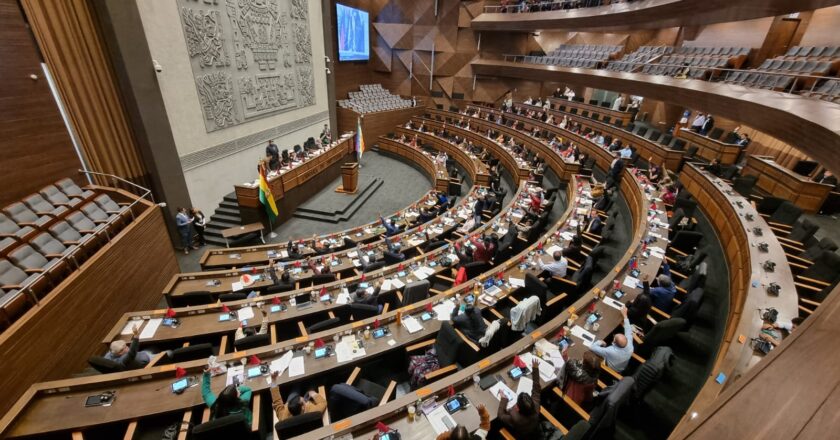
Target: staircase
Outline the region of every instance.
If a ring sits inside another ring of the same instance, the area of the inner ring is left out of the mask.
[[[354,195],[337,194],[321,197],[311,200],[297,208],[293,217],[335,224],[349,220],[370,198],[385,183],[383,179],[377,177],[365,182],[360,182],[361,187]],[[318,208],[321,206],[341,206],[343,203],[343,207],[333,210],[324,210]]]
[[[221,234],[222,230],[232,227],[239,226],[242,224],[236,196],[233,191],[225,196],[211,217],[206,227],[205,236],[207,243],[223,247],[225,246],[225,241]]]

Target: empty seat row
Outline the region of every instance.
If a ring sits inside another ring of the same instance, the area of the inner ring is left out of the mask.
[[[831,58],[840,57],[840,46],[821,46],[817,47],[813,46],[794,46],[789,49],[783,57],[798,58],[802,57],[823,58]]]
[[[819,98],[820,99],[835,102],[840,102],[840,79],[827,79],[819,85],[814,87],[813,90],[810,90],[800,93],[804,96]]]
[[[828,75],[832,68],[832,63],[827,61],[805,60],[788,60],[779,58],[765,60],[757,69],[764,71],[772,71],[796,73],[800,73],[812,75]]]
[[[750,71],[731,72],[724,80],[724,82],[758,88],[777,90],[788,90],[792,85],[795,78],[791,76],[770,74],[766,74]]]
[[[678,48],[674,53],[686,55],[707,55],[730,56],[748,55],[751,48],[743,47],[700,47],[684,46]]]

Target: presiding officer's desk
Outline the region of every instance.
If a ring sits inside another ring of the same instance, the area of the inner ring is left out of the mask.
[[[698,147],[697,152],[697,156],[708,161],[718,159],[720,163],[726,165],[735,164],[742,149],[739,145],[727,143],[700,134],[687,127],[680,129],[675,138],[684,140],[689,148],[693,145]]]
[[[293,162],[291,166],[284,168],[278,173],[271,173],[267,177],[268,183],[276,202],[284,198],[286,193],[299,186],[303,185],[322,171],[338,162],[354,150],[354,133],[350,132],[343,135],[326,147],[315,151],[313,156],[308,158],[302,162]],[[235,185],[235,191],[240,208],[256,208],[260,207],[258,179],[254,183]]]
[[[747,164],[742,171],[742,175],[752,175],[757,177],[757,187],[774,197],[789,200],[806,212],[814,214],[818,212],[833,188],[829,185],[815,182],[788,169],[778,164],[770,156],[750,155],[747,160]]]
[[[698,412],[707,407],[726,385],[740,376],[758,360],[749,339],[758,337],[762,324],[761,313],[767,308],[772,307],[779,311],[779,320],[790,320],[798,315],[798,299],[793,277],[782,246],[767,223],[746,198],[733,191],[722,179],[713,176],[690,162],[681,170],[680,179],[685,189],[697,199],[699,207],[710,221],[723,247],[729,273],[730,295],[729,315],[723,341],[714,364],[711,374],[687,413]],[[770,283],[777,283],[781,289],[779,297],[768,294],[766,290]],[[766,271],[763,266],[766,261],[777,263],[773,272]],[[723,384],[717,383],[716,378],[720,372],[728,377]],[[768,243],[768,252],[762,252],[758,247],[758,243]],[[758,227],[764,232],[759,237],[752,231]],[[747,220],[746,215],[752,215],[752,220]]]

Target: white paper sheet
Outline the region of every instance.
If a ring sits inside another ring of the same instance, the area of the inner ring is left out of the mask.
[[[245,383],[244,376],[244,366],[240,365],[236,365],[228,368],[226,374],[226,385],[231,385],[234,381],[234,377],[238,378],[239,385]]]
[[[293,357],[289,365],[289,377],[294,377],[305,374],[304,359],[303,355],[298,357]]]
[[[281,358],[273,360],[269,365],[269,368],[272,373],[276,372],[280,375],[282,375],[288,367],[291,361],[294,353],[290,350],[285,353]]]
[[[350,296],[348,292],[344,291],[343,291],[337,296],[336,303],[340,305],[347,304],[350,302]]]
[[[508,398],[508,404],[507,408],[510,409],[516,404],[516,394],[506,385],[504,381],[499,381],[488,389],[488,390],[496,399],[500,401],[501,399],[499,395],[501,391],[501,393]]]
[[[538,369],[540,377],[543,381],[550,381],[556,378],[555,370],[553,364],[541,358],[534,356],[530,353],[526,353],[519,356],[529,367],[532,365],[534,359],[538,360],[539,365]]]
[[[407,316],[402,319],[402,324],[410,334],[412,334],[422,330],[422,326],[415,318],[411,316]]]
[[[383,281],[381,288],[382,291],[387,291],[392,289],[392,284],[391,280],[387,280],[387,279]]]
[[[511,286],[516,288],[519,287],[525,287],[525,280],[520,278],[509,277],[509,284],[510,282]]]
[[[139,336],[140,340],[153,338],[158,328],[162,322],[162,318],[152,318],[154,319],[149,319]]]
[[[391,282],[393,288],[398,289],[399,289],[405,286],[405,282],[404,284],[400,279],[396,278],[394,278]]]
[[[623,304],[621,302],[610,297],[605,297],[604,296],[603,301],[605,304],[618,310],[620,310],[623,308]]]
[[[444,432],[448,432],[453,427],[457,425],[455,421],[447,411],[443,405],[440,405],[426,415],[427,419],[430,423],[438,436],[439,435]]]
[[[582,327],[576,324],[571,330],[571,334],[576,337],[582,340],[584,345],[588,348],[596,341],[596,336],[593,334],[587,331]]]
[[[419,280],[424,280],[430,276],[421,268],[414,271],[411,273]]]
[[[454,302],[450,300],[446,300],[433,307],[433,309],[437,316],[437,321],[449,321],[451,317],[452,312],[454,311],[456,306]]]
[[[241,290],[244,289],[244,285],[242,282],[236,281],[238,282],[233,282],[231,285],[231,290],[232,292],[236,292]]]
[[[255,315],[252,307],[249,306],[238,310],[237,313],[237,317],[240,322],[245,320],[252,319]]]
[[[144,321],[140,320],[129,320],[119,334],[124,335],[131,335],[133,332],[133,328],[136,326],[141,327]]]
[[[519,380],[516,391],[517,396],[522,393],[530,395],[532,390],[533,384],[533,380],[530,378],[522,376]]]
[[[639,281],[637,278],[628,275],[628,276],[625,277],[623,281],[623,285],[630,288],[636,288]]]
[[[553,255],[555,252],[560,251],[563,249],[561,247],[556,245],[552,245],[546,250],[546,254],[549,255]]]

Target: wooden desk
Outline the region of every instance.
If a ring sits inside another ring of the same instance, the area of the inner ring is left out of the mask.
[[[831,185],[818,183],[811,180],[777,164],[770,156],[749,155],[747,163],[742,171],[742,175],[753,175],[758,177],[757,187],[773,196],[791,201],[806,212],[814,214],[818,212],[833,188]]]
[[[739,145],[727,143],[701,135],[693,131],[689,128],[683,128],[677,134],[675,138],[685,140],[687,144],[687,149],[694,144],[698,147],[697,152],[698,156],[708,161],[718,159],[723,165],[735,164],[742,149]]]
[[[422,132],[418,130],[409,129],[398,127],[394,133],[398,136],[405,134],[408,137],[418,136],[418,139],[423,141],[423,143],[430,144],[436,149],[444,152],[462,166],[469,176],[474,185],[489,187],[489,172],[487,166],[476,157],[470,153],[464,151],[448,141],[437,136],[432,133]]]
[[[577,110],[576,115],[586,118],[588,116],[583,116],[583,112],[587,112],[590,116],[594,114],[602,115],[609,118],[613,121],[621,120],[623,126],[627,126],[632,121],[633,113],[628,111],[612,110],[611,106],[609,107],[604,107],[582,102],[570,100],[563,98],[548,97],[549,102],[557,106],[563,106],[568,109],[566,112],[571,114],[571,109]]]
[[[288,219],[300,203],[308,199],[310,195],[331,182],[340,175],[340,165],[344,162],[346,157],[353,152],[354,138],[354,133],[347,133],[329,146],[320,150],[316,156],[310,157],[303,162],[281,170],[279,174],[271,173],[267,178],[268,184],[271,190],[280,213],[277,224]],[[259,192],[258,179],[247,185],[240,184],[234,186],[240,211],[243,221],[261,221],[263,214],[261,213],[262,207],[259,201]],[[305,190],[293,191],[297,188],[309,183]]]
[[[263,227],[262,223],[256,222],[241,226],[233,227],[225,229],[221,231],[222,235],[225,240],[226,245],[229,249],[229,239],[231,239],[255,232],[259,231],[260,235],[260,239],[263,244],[265,244],[263,233]]]
[[[380,151],[401,157],[421,166],[428,175],[433,176],[434,187],[436,191],[448,193],[449,183],[449,175],[445,165],[437,164],[428,154],[416,147],[411,147],[396,140],[381,137],[377,140]]]
[[[336,108],[337,123],[339,132],[357,130],[357,121],[360,119],[363,134],[367,145],[371,145],[372,141],[393,131],[396,126],[403,124],[412,117],[420,114],[424,111],[425,107],[421,105],[415,107],[400,109],[359,114],[353,110],[339,107]]]
[[[730,294],[729,315],[723,341],[708,379],[686,414],[694,412],[702,413],[722,391],[747,371],[755,355],[748,339],[757,337],[763,323],[757,310],[772,307],[778,310],[781,317],[788,319],[798,316],[798,298],[792,274],[781,245],[766,222],[750,204],[749,200],[736,193],[722,180],[709,174],[693,164],[686,164],[680,174],[680,179],[685,189],[697,199],[700,208],[711,223],[718,237],[726,240],[723,247],[729,272]],[[781,287],[781,294],[777,297],[766,294],[766,288],[773,281]],[[763,268],[763,263],[768,260],[776,262],[775,272],[766,272]],[[714,380],[721,371],[728,377],[724,384],[719,384]],[[755,244],[766,242],[769,249],[767,253],[760,252]],[[752,230],[757,227],[763,230],[763,236],[756,236]],[[744,344],[737,340],[742,334],[747,340]],[[747,214],[754,216],[752,222],[746,219]]]
[[[506,150],[505,146],[498,144],[495,140],[487,138],[485,134],[488,129],[499,132],[520,142],[529,150],[533,151],[546,161],[547,167],[552,169],[561,180],[568,180],[580,171],[580,165],[561,157],[542,140],[535,138],[529,134],[521,132],[513,128],[471,116],[436,110],[430,110],[427,114],[443,120],[450,119],[455,120],[462,117],[469,121],[471,129],[480,130],[481,133],[469,131],[483,140],[486,145],[488,141],[491,145]],[[522,173],[523,167],[528,170],[528,174],[523,177],[526,178],[530,175],[530,169],[525,162],[515,157]],[[458,128],[447,126],[447,129]]]

